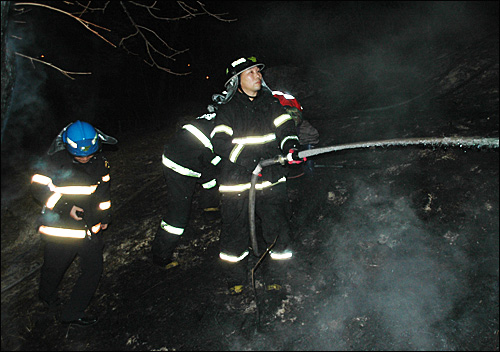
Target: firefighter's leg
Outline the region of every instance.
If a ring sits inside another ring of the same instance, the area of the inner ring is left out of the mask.
[[[46,242],[44,250],[44,261],[41,270],[39,289],[39,298],[50,306],[54,302],[57,300],[57,293],[58,287],[67,269],[74,259],[77,252],[74,244],[50,242]]]
[[[220,256],[221,266],[229,289],[231,294],[236,294],[241,293],[248,280],[248,272],[247,268],[249,251],[248,203],[248,197],[222,194],[222,208],[222,226],[220,240]]]
[[[84,317],[84,313],[96,291],[103,271],[103,248],[104,242],[101,234],[94,236],[90,241],[85,239],[78,252],[80,259],[80,263],[81,273],[73,289],[70,299],[65,305],[61,314],[61,321],[73,321]]]
[[[256,212],[262,221],[263,237],[267,244],[268,248],[274,243],[274,245],[264,263],[263,268],[267,288],[271,290],[279,290],[281,286],[286,280],[287,267],[289,266],[289,262],[293,255],[291,239],[290,218],[289,206],[287,196],[285,184],[281,184],[263,192],[261,197],[257,197]]]
[[[199,208],[203,209],[203,214],[204,218],[208,221],[212,221],[220,218],[220,193],[216,184],[204,183],[201,187],[199,202]]]
[[[163,266],[170,263],[172,255],[189,221],[192,198],[196,183],[196,179],[178,174],[169,169],[164,168],[164,173],[167,186],[166,211],[161,221],[152,244],[153,263]]]

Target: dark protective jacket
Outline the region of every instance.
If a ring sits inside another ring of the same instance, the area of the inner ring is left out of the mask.
[[[110,167],[104,155],[100,152],[96,153],[87,163],[83,164],[76,161],[65,149],[48,157],[37,165],[31,181],[32,194],[43,206],[39,229],[44,239],[57,241],[69,238],[85,238],[88,230],[93,234],[99,233],[101,224],[109,224],[111,219],[110,210],[111,206],[110,185]],[[70,217],[69,212],[74,205],[84,209],[84,220],[78,221]]]
[[[214,126],[215,113],[210,114],[205,114],[186,124],[165,144],[162,160],[164,166],[182,175],[197,178],[204,188],[210,188],[215,186],[215,179],[217,175],[217,165],[221,159],[214,154],[212,143],[209,138],[211,132]]]
[[[261,90],[256,98],[251,102],[245,94],[237,92],[230,102],[219,107],[215,123],[215,127],[211,134],[214,151],[223,158],[227,158],[230,162],[224,164],[219,178],[220,192],[233,192],[238,193],[249,189],[252,172],[261,159],[269,159],[281,154],[287,154],[290,148],[297,148],[299,144],[294,121],[286,112],[278,100],[272,96],[271,92],[267,90]],[[256,188],[261,189],[286,180],[287,168],[281,165],[272,165],[262,170],[262,176]]]

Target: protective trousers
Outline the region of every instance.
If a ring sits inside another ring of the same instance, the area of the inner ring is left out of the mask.
[[[194,194],[196,185],[200,179],[179,174],[164,166],[163,170],[167,188],[167,194],[165,206],[166,209],[163,218],[162,225],[158,230],[152,243],[152,255],[165,260],[169,260],[188,223]],[[218,207],[219,199],[218,191],[216,187],[212,189],[201,189],[200,200],[200,204],[203,208]]]
[[[262,236],[267,248],[277,239],[273,249],[282,251],[289,247],[291,241],[290,234],[290,214],[286,188],[286,184],[282,183],[261,191],[256,191],[256,202],[255,207],[256,217],[260,218],[262,229]],[[222,227],[220,241],[220,252],[236,257],[240,256],[249,249],[250,243],[248,208],[248,192],[239,195],[226,193],[222,193]],[[247,261],[244,259],[233,263],[223,262],[223,268],[230,266],[232,270],[228,270],[228,275],[240,275],[245,269],[236,267],[242,267],[246,266]],[[262,254],[266,248],[259,248]]]
[[[65,243],[51,242],[46,242],[44,253],[44,261],[41,271],[39,290],[39,297],[48,303],[56,300],[58,287],[65,273],[77,255],[79,256],[81,273],[74,286],[69,300],[64,306],[61,315],[61,320],[66,321],[70,321],[82,318],[98,286],[103,270],[103,247],[104,243],[101,236],[97,235],[90,240],[83,239]]]

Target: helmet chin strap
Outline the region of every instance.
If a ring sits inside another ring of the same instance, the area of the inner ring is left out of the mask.
[[[270,87],[266,84],[263,77],[262,76],[261,82],[262,88],[269,90],[269,92],[273,93],[272,92],[272,91]]]

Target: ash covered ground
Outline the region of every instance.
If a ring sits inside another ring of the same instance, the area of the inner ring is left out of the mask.
[[[280,291],[265,291],[260,266],[254,271],[255,292],[251,287],[239,296],[228,295],[218,263],[220,219],[206,220],[197,206],[198,192],[192,207],[192,220],[174,256],[178,265],[168,269],[151,265],[150,245],[161,218],[166,191],[160,167],[163,144],[171,131],[147,132],[133,139],[129,135],[121,138],[119,148],[107,152],[112,168],[112,193],[115,216],[106,235],[104,275],[88,311],[101,317],[98,324],[87,328],[60,325],[57,320],[59,310],[47,311],[37,299],[39,267],[42,262],[42,247],[32,223],[40,208],[30,197],[25,186],[7,208],[2,207],[2,350],[494,350],[498,351],[499,295],[499,172],[498,149],[414,146],[349,150],[314,157],[314,174],[288,180],[296,254],[290,266],[286,283]],[[338,111],[326,118],[320,107],[326,105],[310,98],[301,101],[306,108],[305,116],[320,132],[320,146],[395,138],[456,136],[498,137],[498,36],[492,41],[444,58],[432,91],[403,104],[389,103],[377,110],[359,106],[357,111]],[[78,272],[77,260],[70,268],[61,286],[62,297],[67,299]],[[248,271],[255,267],[258,258],[252,258]],[[21,232],[29,234],[21,239],[16,236]]]

